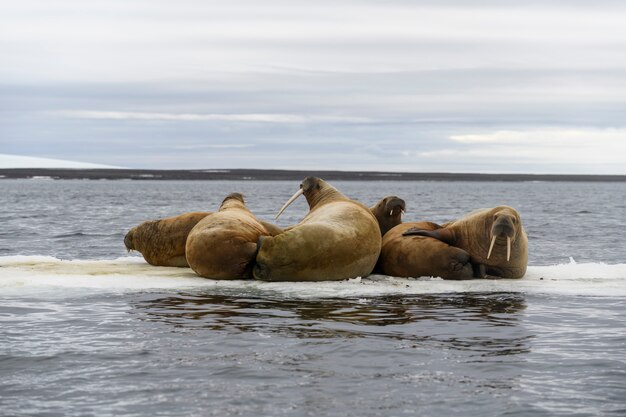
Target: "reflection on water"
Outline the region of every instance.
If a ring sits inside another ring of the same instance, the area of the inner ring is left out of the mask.
[[[523,295],[516,293],[464,294],[460,295],[389,296],[363,299],[336,299],[300,300],[230,295],[198,294],[184,294],[139,300],[134,305],[134,314],[139,314],[142,320],[165,323],[180,328],[230,332],[251,332],[307,339],[326,338],[371,338],[390,339],[405,342],[405,347],[434,346],[479,352],[484,355],[509,355],[529,351],[528,341],[532,338],[520,325],[520,314],[527,307]]]
[[[625,375],[623,323],[624,299],[526,295],[511,292],[298,300],[265,292],[238,289],[220,293],[206,289],[177,293],[113,294],[71,297],[34,303],[23,298],[3,299],[0,319],[5,337],[0,345],[0,407],[5,415],[281,415],[285,416],[322,415],[412,416],[417,415],[502,415],[505,409],[510,415],[604,415],[622,412]]]

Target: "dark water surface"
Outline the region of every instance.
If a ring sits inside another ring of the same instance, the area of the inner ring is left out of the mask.
[[[626,301],[620,292],[590,295],[594,277],[572,291],[545,293],[538,291],[505,291],[335,297],[316,294],[314,285],[305,297],[292,297],[288,291],[262,292],[255,287],[176,289],[93,287],[46,285],[36,273],[17,279],[0,270],[0,416],[33,416],[188,416],[345,416],[626,415]],[[126,256],[122,240],[127,229],[143,220],[179,214],[186,211],[215,210],[224,196],[234,190],[245,193],[250,208],[260,217],[269,221],[299,184],[290,182],[173,182],[0,180],[0,259],[23,255],[77,259],[106,260]],[[333,184],[347,194],[369,205],[385,195],[395,194],[407,200],[407,220],[445,221],[481,207],[509,204],[520,210],[530,241],[530,266],[570,263],[570,256],[588,270],[597,264],[625,264],[626,183],[576,183],[346,182]],[[297,222],[307,210],[303,199],[281,217],[281,226]],[[626,278],[614,284],[622,291]]]

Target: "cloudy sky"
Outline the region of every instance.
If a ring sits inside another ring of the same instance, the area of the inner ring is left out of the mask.
[[[63,159],[136,168],[257,168],[536,173],[626,174],[626,1],[520,1],[497,0],[379,1],[133,0],[0,1],[0,154]]]

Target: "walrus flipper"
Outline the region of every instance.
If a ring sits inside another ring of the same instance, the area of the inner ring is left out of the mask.
[[[478,260],[473,257],[470,261],[472,265],[473,269],[474,278],[481,279],[488,279],[492,280],[499,279],[504,279],[503,271],[499,268],[483,264]]]
[[[260,220],[259,219],[259,223],[261,223],[266,229],[270,236],[276,236],[284,232],[285,231],[281,228],[271,223]]]
[[[433,237],[432,234],[433,231],[415,227],[409,229],[402,234],[404,236],[414,236],[412,235],[424,236]]]
[[[474,263],[473,258],[471,263],[473,268],[473,278],[487,278],[488,276],[486,272],[486,268],[484,264],[475,262]]]
[[[490,279],[501,279],[505,278],[505,275],[502,269],[494,266],[486,266],[485,271],[485,278]]]
[[[441,241],[450,245],[454,245],[454,236],[449,230],[445,228],[441,228],[434,230],[428,230],[417,228],[412,228],[404,232],[402,236],[414,236],[414,235],[431,237]]]

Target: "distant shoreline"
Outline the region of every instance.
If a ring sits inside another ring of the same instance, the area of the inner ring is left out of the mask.
[[[571,175],[549,174],[487,174],[465,173],[437,173],[433,172],[419,173],[397,172],[363,172],[319,170],[275,170],[253,169],[216,169],[194,170],[153,170],[131,169],[66,169],[38,168],[15,168],[13,169],[0,169],[0,179],[35,179],[40,178],[62,180],[83,179],[96,180],[240,180],[274,181],[279,180],[291,180],[298,181],[310,175],[317,176],[330,181],[482,181],[558,181],[581,182],[626,182],[626,175]]]

